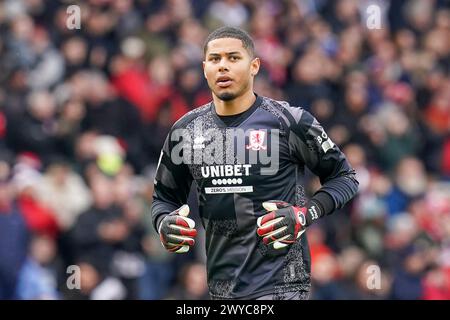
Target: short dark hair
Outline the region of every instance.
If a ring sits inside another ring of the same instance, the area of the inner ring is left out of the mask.
[[[227,38],[233,38],[241,40],[244,48],[247,50],[252,58],[255,57],[255,49],[253,40],[249,34],[245,31],[239,28],[227,26],[225,26],[217,29],[210,33],[206,40],[204,44],[204,53],[206,56],[207,47],[209,42],[216,39]]]

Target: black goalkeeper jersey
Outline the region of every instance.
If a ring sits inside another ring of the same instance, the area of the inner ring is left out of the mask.
[[[256,234],[257,218],[265,214],[262,203],[268,200],[281,200],[301,206],[306,204],[303,181],[305,166],[320,178],[322,186],[320,191],[325,192],[333,199],[335,209],[339,209],[356,194],[358,186],[355,173],[338,147],[333,143],[315,118],[304,109],[290,106],[287,102],[277,101],[258,95],[255,103],[246,111],[227,125],[219,117],[212,102],[189,112],[173,125],[162,150],[156,175],[152,209],[152,220],[156,229],[161,218],[186,203],[191,184],[195,180],[199,197],[200,215],[206,234],[206,247],[208,284],[211,297],[215,299],[242,298],[252,299],[267,294],[282,295],[287,292],[310,290],[310,255],[305,232],[294,245],[277,250],[263,244],[262,239]]]

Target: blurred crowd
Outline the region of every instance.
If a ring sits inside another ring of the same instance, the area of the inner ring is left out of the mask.
[[[312,257],[312,299],[450,299],[450,2],[445,0],[335,0],[218,0],[88,0],[84,1],[0,0],[0,299],[208,299],[201,233],[195,250],[183,256],[166,253],[151,225],[149,214],[155,168],[165,136],[173,123],[186,112],[209,101],[211,96],[202,74],[203,42],[210,31],[223,24],[248,29],[254,40],[263,67],[255,81],[255,92],[305,108],[317,117],[333,140],[343,150],[356,170],[360,188],[358,196],[343,209],[307,229]],[[377,4],[381,14],[381,29],[369,29],[366,21],[368,4]],[[80,7],[80,29],[68,28],[68,6],[74,4]],[[321,186],[315,177],[308,175],[307,191],[310,195]],[[195,208],[196,198],[194,193],[190,198],[191,208]]]

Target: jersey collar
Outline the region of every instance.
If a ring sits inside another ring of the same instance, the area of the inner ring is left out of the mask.
[[[218,126],[223,128],[230,127],[237,127],[245,120],[261,105],[262,101],[262,97],[255,93],[256,97],[256,99],[254,103],[247,110],[240,114],[240,116],[238,117],[228,126],[223,122],[219,115],[217,115],[215,106],[213,100],[210,104],[211,111],[213,115],[214,120]]]

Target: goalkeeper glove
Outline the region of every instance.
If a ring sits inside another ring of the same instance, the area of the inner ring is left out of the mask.
[[[195,228],[195,222],[191,219],[187,217],[189,214],[189,205],[183,205],[183,206],[164,217],[159,226],[158,232],[160,236],[160,240],[162,244],[168,251],[178,253],[185,253],[189,251],[189,248],[195,244],[194,238],[197,234],[197,230]]]
[[[265,210],[269,211],[268,213],[258,218],[257,223],[258,228],[256,233],[261,237],[263,237],[264,244],[268,245],[273,244],[273,249],[278,249],[283,248],[295,242],[306,229],[306,218],[307,208],[303,207],[298,207],[283,201],[271,200],[272,201],[267,201],[262,204]]]

